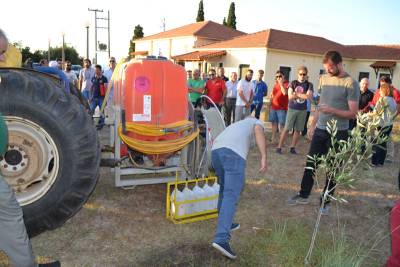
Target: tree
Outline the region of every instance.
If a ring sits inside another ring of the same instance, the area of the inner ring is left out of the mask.
[[[80,58],[78,53],[74,47],[65,46],[64,49],[65,55],[65,59],[71,61],[72,64],[81,64],[81,58]],[[50,53],[52,58],[54,59],[58,58],[62,58],[62,47],[57,47],[53,48],[50,48]],[[47,54],[46,52],[46,57],[43,56],[43,58],[47,58]]]
[[[199,5],[196,21],[196,22],[200,22],[204,21],[204,11],[203,0],[200,0]]]
[[[101,43],[99,43],[98,46],[100,51],[106,51],[107,49],[107,44]]]
[[[225,18],[224,16],[222,25],[227,26],[226,17]]]
[[[132,58],[131,57],[131,53],[135,52],[135,45],[134,40],[141,38],[144,36],[143,29],[143,27],[139,24],[135,26],[134,31],[133,37],[131,38],[130,43],[128,59]]]
[[[233,2],[231,2],[229,10],[228,17],[226,22],[228,27],[230,27],[234,29],[236,29],[236,22],[235,7],[235,3]]]
[[[26,59],[31,58],[33,62],[38,62],[43,58],[47,59],[48,55],[48,51],[40,50],[35,50],[32,54],[32,52],[28,46],[23,47],[21,43],[17,43],[13,43],[20,51],[22,55],[22,62],[26,62]],[[64,51],[65,49],[65,58],[66,60],[70,60],[72,64],[81,64],[82,59],[79,55],[75,48],[71,46],[65,46]],[[61,58],[62,58],[62,47],[52,47],[51,49],[50,47],[50,52],[52,59]]]
[[[22,62],[25,62],[28,58],[32,58],[32,52],[30,51],[30,47],[26,46],[24,47],[20,47],[19,49],[21,53],[22,57]]]
[[[336,137],[338,131],[336,119],[328,122],[327,131],[331,136],[331,143],[332,145],[327,154],[319,156],[315,155],[314,157],[308,156],[308,160],[312,163],[313,167],[305,167],[315,172],[314,180],[319,184],[318,181],[322,179],[327,179],[327,184],[332,184],[332,187],[328,186],[324,188],[320,203],[320,207],[315,224],[308,251],[305,260],[305,265],[309,266],[314,248],[321,221],[321,217],[324,205],[329,200],[341,203],[349,202],[340,195],[333,197],[333,192],[336,188],[341,187],[354,188],[357,180],[361,180],[362,177],[355,175],[356,171],[361,168],[368,168],[368,163],[372,155],[375,146],[380,145],[387,141],[388,137],[383,134],[385,128],[381,128],[381,123],[388,117],[396,117],[389,111],[387,102],[382,101],[377,103],[374,112],[361,114],[361,111],[357,116],[357,125],[351,132],[347,140],[338,141]],[[377,243],[375,243],[370,251],[376,248]]]

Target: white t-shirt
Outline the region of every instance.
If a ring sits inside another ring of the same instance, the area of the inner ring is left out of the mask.
[[[234,123],[230,125],[220,134],[217,137],[214,141],[212,148],[213,151],[219,148],[226,148],[230,149],[246,160],[247,156],[249,150],[253,140],[255,139],[254,128],[257,125],[264,127],[263,123],[259,120],[253,117],[248,117],[243,120]]]
[[[69,72],[64,71],[64,73],[72,84],[76,85],[75,82],[77,81],[77,77],[75,73],[71,71]]]
[[[107,78],[108,82],[112,81],[111,80],[112,74],[113,74],[113,70],[109,68],[110,69],[105,70],[103,75]]]
[[[236,106],[245,106],[246,104],[242,99],[238,93],[242,91],[247,101],[249,101],[252,91],[253,93],[254,88],[254,84],[250,81],[248,81],[244,78],[240,80],[237,87],[237,93]]]
[[[95,72],[94,68],[90,67],[87,69],[84,68],[80,70],[79,78],[82,79],[82,86],[81,91],[89,91],[92,85],[91,79],[95,76]]]

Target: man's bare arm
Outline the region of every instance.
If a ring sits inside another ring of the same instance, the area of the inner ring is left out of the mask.
[[[256,125],[254,129],[255,133],[255,137],[257,146],[261,155],[260,167],[259,172],[265,172],[267,169],[267,160],[266,143],[265,139],[264,130],[262,126],[258,125]]]

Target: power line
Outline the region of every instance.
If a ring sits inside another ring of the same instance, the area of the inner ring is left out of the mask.
[[[88,11],[94,12],[95,16],[95,64],[97,64],[97,52],[104,52],[104,50],[103,49],[99,49],[99,43],[97,40],[97,30],[99,29],[103,29],[107,30],[108,34],[107,35],[107,47],[106,51],[108,52],[108,57],[112,56],[111,55],[110,51],[110,13],[111,12],[107,11],[107,17],[98,17],[97,12],[101,13],[104,11],[101,9],[92,9],[88,8]],[[107,27],[102,26],[98,26],[98,20],[103,20],[107,21]]]

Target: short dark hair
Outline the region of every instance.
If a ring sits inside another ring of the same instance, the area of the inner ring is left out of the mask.
[[[330,59],[336,65],[342,62],[342,57],[339,52],[335,51],[329,51],[325,53],[323,57],[323,63],[327,63]]]
[[[383,75],[380,79],[380,82],[384,82],[390,85],[391,83],[392,85],[392,81],[390,77],[386,75],[384,77]]]
[[[258,71],[259,74],[264,74],[264,70],[261,69],[259,70]]]
[[[90,64],[91,64],[91,60],[87,58],[86,57],[83,61],[83,62],[88,61],[89,63]]]
[[[95,66],[96,69],[102,70],[102,69],[101,65],[97,64]]]
[[[253,74],[254,73],[252,69],[248,69],[247,72],[249,72]]]
[[[281,70],[277,70],[276,73],[277,74],[279,74],[284,75],[284,74]]]

